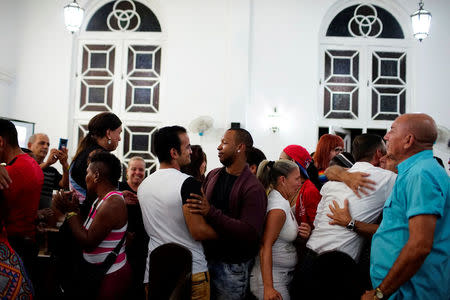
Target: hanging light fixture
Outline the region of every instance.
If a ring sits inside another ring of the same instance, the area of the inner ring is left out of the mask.
[[[421,41],[427,37],[428,38],[431,21],[431,17],[432,19],[431,13],[423,9],[423,0],[420,0],[419,6],[419,10],[412,14],[411,17],[412,24],[414,37],[420,41]]]
[[[79,30],[81,26],[84,14],[84,9],[80,7],[76,1],[76,0],[73,1],[73,2],[69,4],[64,7],[64,11],[65,25],[67,29],[73,33]]]

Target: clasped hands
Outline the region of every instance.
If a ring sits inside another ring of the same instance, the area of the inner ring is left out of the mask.
[[[53,201],[55,205],[55,206],[61,213],[65,214],[68,212],[79,212],[79,201],[77,196],[71,191],[65,191],[61,189],[53,196]]]

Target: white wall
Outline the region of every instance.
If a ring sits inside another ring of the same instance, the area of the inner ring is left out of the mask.
[[[10,104],[14,99],[15,79],[17,64],[17,55],[16,50],[18,41],[17,37],[18,17],[18,7],[14,1],[4,0],[0,0],[0,46],[1,44],[0,55],[0,116],[7,117],[10,115]]]
[[[415,79],[415,104],[414,111],[424,112],[433,116],[437,123],[445,126],[450,130],[450,109],[448,91],[448,72],[450,69],[450,58],[449,54],[450,42],[450,37],[448,30],[450,27],[450,1],[440,0],[438,1],[427,1],[424,7],[432,13],[432,23],[430,31],[430,37],[422,41],[421,43],[417,42],[415,50],[415,62],[416,66]],[[415,5],[410,5],[413,12],[416,8]]]
[[[261,146],[267,157],[271,159],[277,159],[283,148],[290,144],[300,144],[313,152],[317,141],[317,117],[318,61],[318,46],[319,30],[322,18],[332,1],[318,1],[321,5],[311,5],[312,1],[304,1],[288,0],[276,5],[270,0],[253,1],[251,49],[251,96],[248,114],[249,128],[254,135],[257,146]],[[279,132],[274,134],[270,131],[267,116],[276,105],[281,119]]]
[[[256,146],[262,149],[270,159],[276,159],[284,146],[295,142],[313,151],[317,141],[318,68],[319,31],[323,17],[337,0],[308,1],[304,0],[214,0],[149,0],[156,4],[167,33],[166,56],[166,89],[161,104],[161,125],[178,124],[185,126],[199,115],[209,115],[215,119],[215,129],[201,137],[191,135],[192,144],[201,143],[208,155],[208,170],[219,165],[216,148],[223,132],[234,121],[239,122],[252,133]],[[68,2],[49,0],[0,0],[0,34],[3,46],[0,50],[0,71],[5,70],[14,75],[14,81],[8,84],[0,80],[0,115],[35,122],[37,131],[47,132],[55,147],[59,137],[66,137],[72,134],[72,125],[68,119],[70,108],[71,65],[73,57],[72,35],[64,29],[62,9]],[[431,37],[413,45],[414,64],[408,70],[414,73],[413,104],[409,111],[422,111],[430,114],[440,123],[450,128],[448,97],[446,91],[447,74],[450,67],[448,53],[450,38],[448,34],[450,6],[447,0],[426,1],[426,6],[433,14]],[[275,105],[281,116],[280,133],[274,134],[269,131],[267,115]],[[417,9],[415,1],[397,0],[407,14]]]
[[[11,47],[2,47],[0,56],[2,60],[6,60],[10,57],[13,64],[15,76],[12,93],[14,98],[6,99],[8,110],[7,117],[36,123],[35,132],[47,132],[50,138],[51,146],[56,147],[60,137],[67,137],[68,133],[67,129],[69,77],[71,50],[71,35],[65,31],[62,10],[64,3],[52,1],[21,1],[3,1],[0,11],[12,16],[14,26],[0,26],[4,31],[12,31],[7,35],[13,42]]]

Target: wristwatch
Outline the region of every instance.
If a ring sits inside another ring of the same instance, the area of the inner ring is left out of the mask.
[[[375,293],[374,300],[379,300],[384,299],[384,295],[380,288],[378,286],[375,290]]]
[[[355,231],[355,224],[356,220],[355,219],[351,219],[351,220],[346,226],[346,227],[348,230]]]

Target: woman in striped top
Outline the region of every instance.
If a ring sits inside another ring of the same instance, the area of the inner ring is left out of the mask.
[[[89,196],[97,197],[91,208],[89,215],[83,224],[81,218],[78,214],[78,201],[68,193],[64,194],[60,193],[55,199],[57,208],[66,214],[66,219],[75,237],[83,249],[83,259],[90,264],[101,264],[120,242],[126,233],[127,227],[127,210],[122,194],[116,190],[121,171],[120,162],[115,156],[107,152],[100,152],[92,155],[87,171],[86,180],[87,192]],[[126,258],[125,243],[123,243],[118,256],[107,272],[101,284],[97,295],[90,295],[90,299],[123,299],[131,282],[131,270]]]

